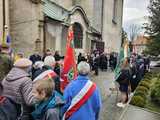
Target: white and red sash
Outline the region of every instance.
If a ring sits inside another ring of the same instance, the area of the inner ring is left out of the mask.
[[[32,81],[36,82],[38,80],[48,77],[48,78],[53,77],[58,75],[52,70],[47,70],[43,72],[39,75]]]
[[[95,90],[96,88],[96,84],[92,82],[89,80],[76,96],[72,99],[71,104],[65,113],[64,112],[63,120],[66,120],[75,112],[88,100]]]

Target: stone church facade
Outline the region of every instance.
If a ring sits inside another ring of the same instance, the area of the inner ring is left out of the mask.
[[[67,29],[72,23],[74,27],[74,45],[76,49],[76,53],[81,52],[89,52],[95,50],[110,52],[114,51],[118,52],[120,47],[121,39],[121,34],[123,10],[123,0],[64,0],[9,0],[8,4],[9,16],[9,23],[8,23],[10,34],[12,38],[12,46],[16,52],[19,51],[24,52],[26,56],[36,51],[42,53],[47,49],[56,50],[60,50],[61,54],[65,54],[65,49],[67,34]],[[4,26],[0,26],[0,31],[2,27]],[[1,3],[0,6],[1,9]]]

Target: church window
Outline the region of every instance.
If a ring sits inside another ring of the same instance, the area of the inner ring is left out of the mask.
[[[74,47],[77,48],[82,48],[83,40],[83,30],[81,24],[77,23],[74,23],[73,29],[74,31]]]

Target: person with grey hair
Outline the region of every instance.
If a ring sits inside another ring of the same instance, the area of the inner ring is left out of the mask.
[[[44,62],[40,61],[35,63],[35,66],[39,67],[38,68],[34,73],[33,75],[32,73],[32,79],[34,82],[40,79],[42,79],[49,75],[51,75],[50,77],[52,78],[55,83],[55,90],[60,93],[63,93],[61,92],[60,83],[60,76],[56,73],[54,69],[55,67],[56,62],[54,57],[52,56],[46,56],[44,60]]]
[[[95,83],[94,83],[89,79],[88,75],[90,72],[90,67],[88,63],[83,61],[79,63],[77,68],[78,70],[78,75],[76,79],[70,82],[70,84],[65,88],[64,93],[64,98],[66,102],[66,103],[62,109],[63,119],[63,120],[67,119],[72,120],[98,120],[99,113],[101,106],[101,97],[100,92],[98,88]]]
[[[88,75],[90,72],[90,65],[86,62],[80,62],[80,64],[78,64],[77,70],[78,68],[78,73],[81,75]]]

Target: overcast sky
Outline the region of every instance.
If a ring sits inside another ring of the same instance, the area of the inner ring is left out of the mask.
[[[149,0],[124,0],[124,6],[123,21],[123,26],[126,31],[127,31],[127,27],[131,24],[135,24],[142,25],[145,21],[146,23],[146,19],[145,18],[143,18],[149,14],[147,8],[147,7],[149,4]]]

